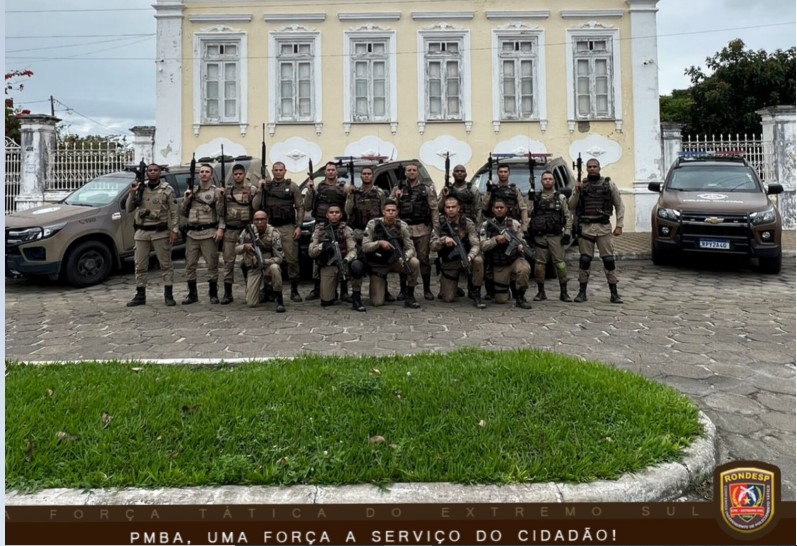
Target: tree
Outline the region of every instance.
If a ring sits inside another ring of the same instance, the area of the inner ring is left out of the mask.
[[[20,91],[24,89],[24,84],[19,80],[22,78],[32,77],[33,71],[27,70],[17,70],[5,73],[5,136],[19,143],[20,141],[20,123],[17,116],[21,114],[30,114],[29,110],[18,109],[14,107],[13,98],[7,96],[10,91],[16,90]]]
[[[770,54],[763,50],[745,49],[744,41],[737,39],[732,41],[719,52],[706,59],[707,71],[693,65],[684,72],[691,78],[692,87],[688,91],[693,101],[688,130],[693,133],[712,134],[723,133],[756,134],[761,132],[761,118],[755,111],[765,107],[796,103],[797,96],[794,89],[797,84],[795,76],[795,47],[785,51],[779,49]]]
[[[667,122],[679,123],[684,125],[683,131],[688,132],[691,119],[691,114],[694,103],[690,90],[673,90],[672,95],[664,95],[660,97],[660,116],[662,121]]]

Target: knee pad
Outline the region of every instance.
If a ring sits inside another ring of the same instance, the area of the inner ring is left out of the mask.
[[[579,268],[583,270],[589,270],[592,259],[592,256],[584,254],[580,254],[579,264]]]
[[[351,263],[349,268],[352,278],[359,279],[363,277],[365,273],[365,266],[362,261],[354,259]]]
[[[606,257],[602,257],[603,264],[606,271],[611,271],[615,270],[616,266],[615,260],[614,256],[604,256]]]
[[[559,262],[556,262],[555,264],[555,268],[559,271],[565,271],[566,269],[566,263],[563,261]]]

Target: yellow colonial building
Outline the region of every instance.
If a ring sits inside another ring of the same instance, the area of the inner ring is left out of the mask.
[[[316,166],[338,155],[379,155],[400,159],[419,158],[441,187],[445,154],[474,173],[491,153],[549,153],[567,160],[597,158],[625,195],[627,229],[647,230],[653,195],[646,190],[648,182],[663,180],[659,114],[655,0],[519,1],[515,0],[354,2],[336,1],[157,0],[156,160],[171,164],[187,162],[192,155],[216,155],[224,144],[225,154],[259,156],[264,133],[269,164],[283,160],[295,179],[302,178],[310,159]]]

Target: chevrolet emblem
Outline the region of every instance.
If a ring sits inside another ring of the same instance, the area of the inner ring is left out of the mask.
[[[705,219],[705,222],[709,224],[718,224],[723,222],[723,219],[718,217],[709,217]]]

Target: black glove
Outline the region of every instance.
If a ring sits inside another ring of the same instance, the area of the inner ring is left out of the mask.
[[[564,246],[570,245],[571,241],[571,235],[566,233],[562,236],[561,240],[561,244]]]

